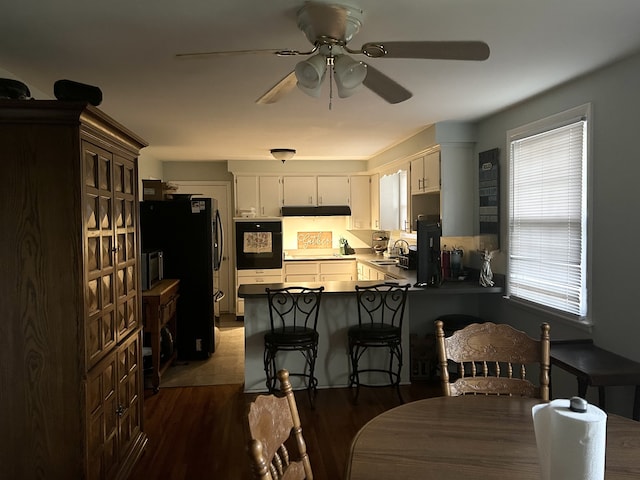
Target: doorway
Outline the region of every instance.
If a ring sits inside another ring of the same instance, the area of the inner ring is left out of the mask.
[[[178,187],[177,193],[192,194],[196,197],[200,197],[215,198],[218,202],[218,207],[224,231],[224,237],[222,259],[217,278],[218,284],[217,288],[224,293],[224,297],[219,301],[220,313],[232,313],[235,311],[230,308],[233,304],[234,272],[230,265],[233,237],[231,220],[232,216],[231,209],[231,186],[229,181],[197,181],[171,180],[168,182]]]

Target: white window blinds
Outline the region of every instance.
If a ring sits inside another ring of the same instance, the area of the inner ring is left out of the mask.
[[[587,314],[586,275],[586,119],[580,119],[565,125],[528,136],[522,136],[511,141],[510,174],[508,292],[510,296],[584,318]]]

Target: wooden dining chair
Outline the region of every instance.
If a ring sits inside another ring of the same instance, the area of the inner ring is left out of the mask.
[[[438,356],[443,394],[448,397],[468,394],[509,395],[539,398],[545,401],[549,401],[550,337],[550,325],[542,322],[540,339],[536,340],[506,324],[497,324],[490,322],[472,324],[445,337],[443,321],[435,321]],[[449,361],[456,362],[458,369],[458,378],[450,383]],[[538,386],[528,378],[527,369],[539,367]]]
[[[283,396],[271,395],[260,395],[249,405],[248,418],[250,437],[248,451],[255,479],[263,480],[313,480],[313,476],[300,421],[297,406],[287,370],[280,370],[277,374]],[[290,446],[295,443],[297,451],[295,458],[291,458],[286,444]]]

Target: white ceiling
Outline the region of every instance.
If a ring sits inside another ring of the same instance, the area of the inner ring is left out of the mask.
[[[489,44],[492,56],[485,62],[399,59],[368,59],[369,63],[414,93],[410,100],[392,106],[366,88],[347,99],[334,98],[330,111],[328,88],[320,98],[311,98],[296,89],[275,105],[257,105],[254,101],[292,70],[301,57],[282,57],[261,54],[191,59],[175,58],[176,53],[218,50],[285,49],[309,50],[310,44],[297,28],[295,14],[304,0],[55,0],[18,0],[0,14],[0,71],[27,84],[35,98],[53,98],[53,83],[59,79],[69,79],[100,87],[104,98],[100,108],[151,143],[144,155],[161,160],[233,160],[270,158],[269,148],[296,148],[296,159],[367,159],[437,121],[475,119],[506,107],[570,79],[640,50],[640,0],[360,0],[355,3],[364,10],[364,25],[348,46],[356,48],[369,41],[415,40],[483,40]]]

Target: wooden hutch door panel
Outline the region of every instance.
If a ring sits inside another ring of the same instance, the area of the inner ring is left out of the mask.
[[[120,460],[127,454],[133,440],[137,438],[140,431],[142,408],[142,400],[139,394],[142,371],[140,366],[141,334],[134,336],[118,349],[118,406],[120,415],[119,430]]]
[[[117,335],[118,341],[123,339],[139,326],[139,319],[137,299],[137,277],[136,266],[137,244],[138,240],[137,233],[136,184],[135,164],[133,160],[124,158],[116,154],[114,158],[114,220],[116,235],[116,286],[115,290],[117,295]]]
[[[87,367],[91,368],[117,343],[115,304],[114,259],[115,244],[113,218],[112,166],[113,158],[110,152],[83,141],[84,193],[85,271],[86,285],[86,301],[87,309],[85,323],[86,351]]]
[[[88,429],[87,452],[88,480],[96,480],[109,478],[108,470],[118,465],[118,410],[117,379],[117,358],[114,351],[97,367],[93,370],[87,380],[87,397]]]

